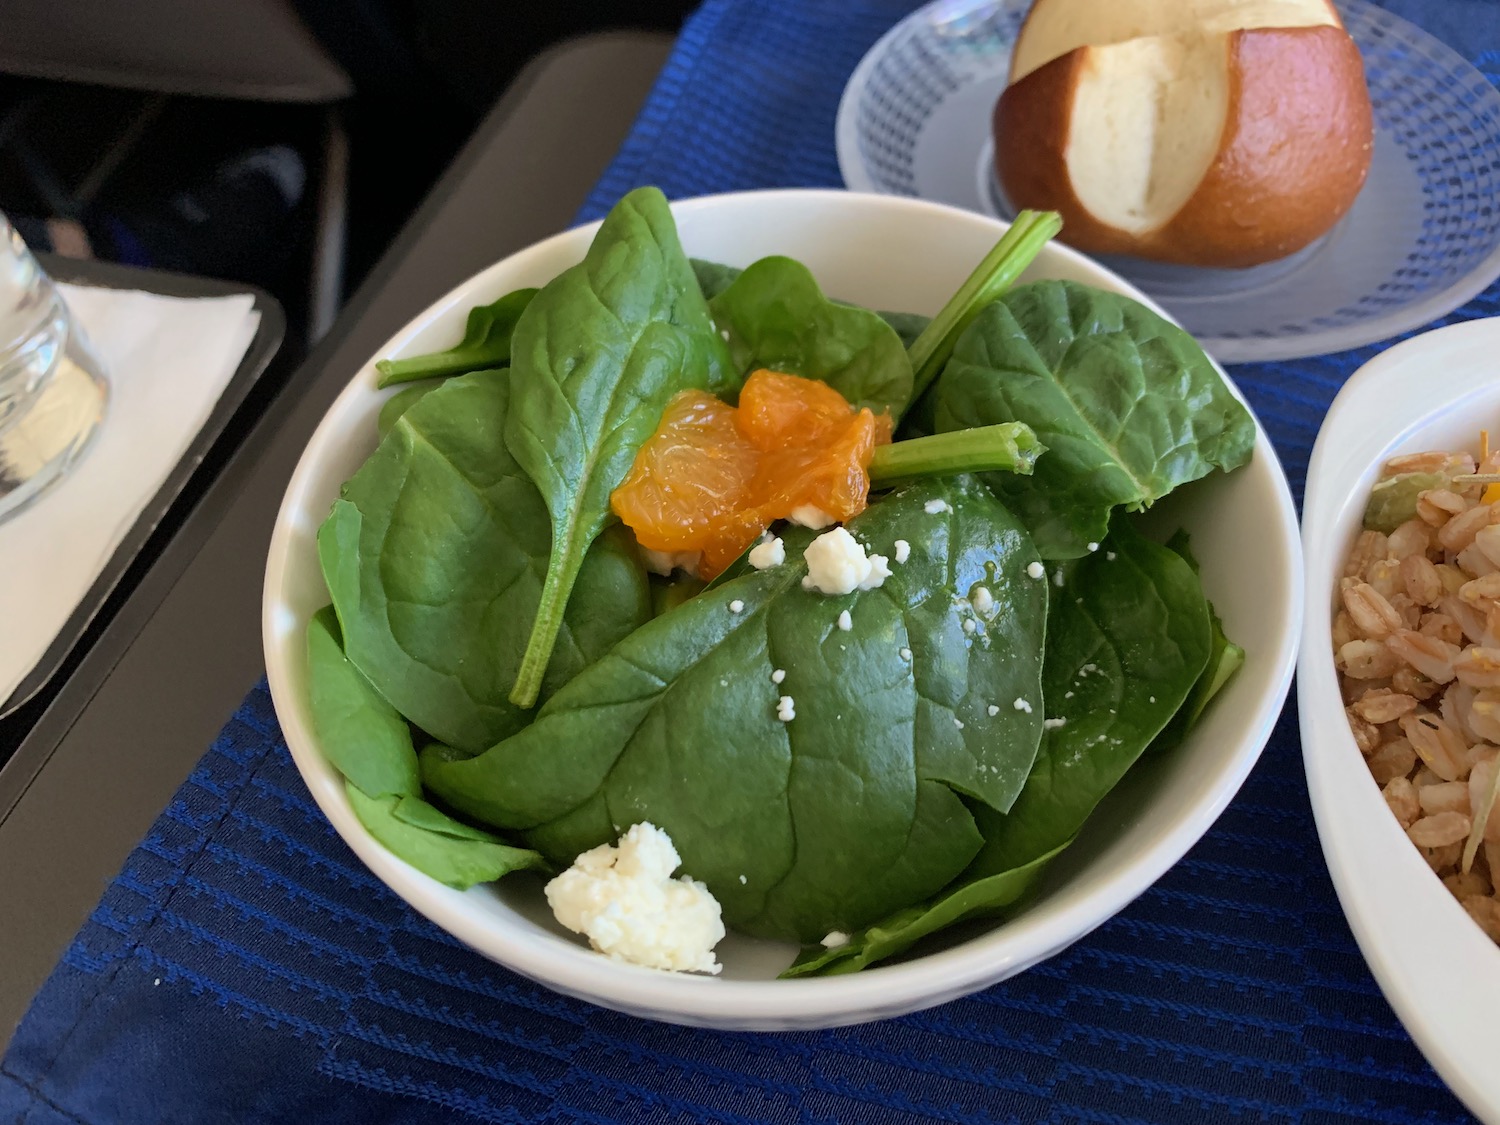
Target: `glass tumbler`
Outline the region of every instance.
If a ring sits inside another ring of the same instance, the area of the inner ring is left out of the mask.
[[[103,420],[108,400],[108,385],[100,365],[58,291],[7,220],[0,213],[0,523],[19,512],[60,479],[87,451]]]

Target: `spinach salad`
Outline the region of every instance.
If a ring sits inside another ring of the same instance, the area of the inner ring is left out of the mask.
[[[547,283],[471,311],[463,339],[445,353],[379,363],[381,385],[408,383],[380,411],[378,448],[343,488],[317,539],[331,603],[308,627],[309,687],[315,732],[365,828],[397,857],[458,889],[523,870],[556,871],[643,820],[666,830],[691,876],[707,885],[732,930],[804,945],[788,976],[847,973],[895,955],[942,927],[1011,910],[1141,754],[1177,742],[1243,658],[1208,605],[1185,536],[1161,545],[1139,531],[1136,514],[1178,487],[1251,458],[1255,424],[1191,337],[1131,299],[1066,281],[1014,282],[1060,225],[1054,215],[1024,213],[936,318],[859,308],[827,297],[803,264],[774,256],[740,269],[687,259],[663,194],[648,187],[629,193],[606,217],[583,261]],[[885,581],[832,596],[812,583],[806,554],[820,531],[781,520],[765,532],[776,553],[747,551],[717,576],[658,575],[610,502],[676,397],[689,392],[731,404],[761,368],[823,383],[895,432],[868,457],[868,497],[843,529],[888,564]]]

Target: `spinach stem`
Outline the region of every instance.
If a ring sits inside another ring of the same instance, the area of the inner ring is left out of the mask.
[[[1038,212],[1026,210],[1019,213],[1009,228],[965,282],[907,350],[916,376],[911,401],[915,402],[932,382],[951,355],[958,338],[983,308],[1003,294],[1033,261],[1044,245],[1063,229],[1061,217],[1056,212]]]
[[[887,487],[896,482],[923,476],[948,476],[963,473],[989,471],[1009,471],[1030,476],[1037,457],[1046,450],[1029,426],[1019,421],[955,431],[878,446],[875,450],[868,469],[873,486]]]
[[[486,365],[486,357],[476,351],[455,351],[435,353],[401,359],[382,359],[375,364],[379,375],[378,387],[384,388],[395,384],[433,377],[462,374]]]
[[[564,612],[580,567],[569,542],[559,551],[555,546],[551,555],[531,633],[509,698],[511,703],[522,708],[529,708],[535,705],[564,617]]]

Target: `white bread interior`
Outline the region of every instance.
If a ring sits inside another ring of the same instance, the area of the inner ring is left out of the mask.
[[[1342,26],[1329,0],[1036,0],[1014,50],[1009,81],[1013,84],[1051,61],[1080,47],[1110,45],[1144,37],[1169,35],[1225,33],[1239,29]]]
[[[1099,221],[1133,235],[1160,228],[1187,203],[1218,153],[1229,110],[1230,86],[1227,33],[1140,36],[1087,51],[1074,93],[1065,159],[1072,188],[1080,204]]]

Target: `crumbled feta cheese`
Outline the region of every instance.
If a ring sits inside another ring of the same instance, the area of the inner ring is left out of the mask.
[[[1045,569],[1041,563],[1037,561],[1030,562],[1026,569],[1027,575],[1033,579],[1042,579],[1045,575]]]
[[[1064,716],[1057,718],[1045,718],[1042,725],[1045,730],[1052,730],[1059,729],[1065,726],[1068,721]]]
[[[1092,553],[1097,551],[1100,545],[1096,542],[1088,542],[1087,547],[1088,551]]]
[[[725,328],[720,331],[721,338],[727,342],[730,340],[731,336],[729,329]]]
[[[910,543],[902,539],[897,539],[894,544],[894,558],[896,563],[903,564],[908,561],[910,554]]]
[[[832,931],[821,939],[821,944],[826,948],[830,949],[839,948],[847,945],[850,940],[850,936],[846,933],[839,931]]]
[[[642,548],[643,560],[649,572],[670,578],[675,570],[680,570],[692,577],[698,578],[702,552],[663,552]]]
[[[847,609],[840,612],[837,621],[837,625],[840,630],[847,632],[852,630],[852,618],[850,613]]]
[[[1032,707],[1028,700],[1019,697],[1013,701],[1013,709],[1019,712],[1023,712],[1028,714],[1032,713]]]
[[[859,589],[868,590],[880,586],[891,573],[886,559],[879,555],[866,556],[865,550],[845,528],[838,527],[819,536],[805,549],[804,558],[809,571],[803,582],[804,589],[814,589],[826,595],[841,596]]]
[[[981,585],[974,588],[970,595],[970,601],[976,613],[988,614],[994,609],[994,599],[990,590],[986,587]]]
[[[912,651],[907,647],[902,647],[899,651],[900,657],[905,661],[910,661],[912,658]]]
[[[1117,557],[1115,552],[1111,551],[1106,553],[1106,557],[1107,561],[1114,561]]]
[[[738,599],[734,599],[729,603],[728,608],[732,614],[739,614],[743,612],[745,605],[743,601]]]
[[[779,685],[785,680],[786,672],[784,669],[774,669],[771,675],[771,679],[773,683]]]
[[[749,551],[748,560],[751,566],[757,570],[761,570],[780,565],[785,561],[785,549],[783,540],[779,537],[773,537],[764,539]]]
[[[953,720],[955,727],[960,730],[964,729],[965,725],[962,721],[955,716]]]
[[[791,523],[814,530],[821,530],[836,522],[830,515],[814,505],[799,505],[791,511],[788,518]]]
[[[1065,584],[1064,579],[1064,573],[1062,569],[1058,569],[1053,576],[1054,585],[1058,588],[1062,588]]]
[[[964,632],[969,635],[974,635],[978,627],[976,621],[972,618],[966,618],[963,622],[962,627]]]
[[[1148,701],[1153,704],[1156,702],[1156,698],[1153,696],[1148,697]]]
[[[987,714],[992,717],[998,715],[1000,709],[998,705],[994,704],[990,704],[987,708]]]
[[[924,506],[924,511],[928,514],[934,515],[948,512],[952,509],[945,500],[938,498],[926,502]]]
[[[747,883],[747,879],[746,875],[742,874],[738,877],[740,882],[743,886]]]
[[[793,697],[786,695],[779,696],[777,708],[777,718],[784,723],[792,721],[795,717],[795,706]]]
[[[721,969],[711,950],[725,935],[720,906],[704,884],[684,875],[674,881],[670,875],[682,862],[667,833],[645,822],[632,826],[619,840],[618,846],[602,845],[578,856],[573,865],[546,885],[545,896],[558,921],[569,930],[587,935],[594,949],[617,960],[668,970],[718,973]]]

